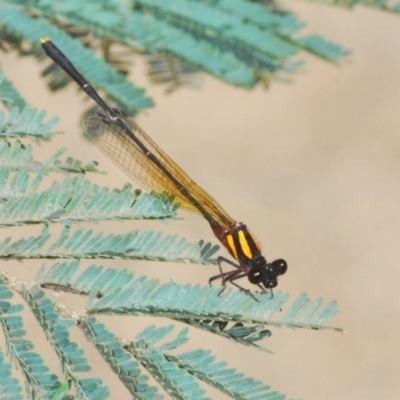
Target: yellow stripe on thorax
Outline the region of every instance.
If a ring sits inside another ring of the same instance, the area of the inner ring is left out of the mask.
[[[246,239],[244,232],[241,229],[238,233],[238,237],[240,246],[244,254],[248,259],[252,259],[253,257],[250,247]]]
[[[236,260],[238,260],[238,256],[236,247],[234,243],[233,236],[230,234],[229,233],[226,237],[226,239],[227,245],[228,245],[231,252],[231,253]]]

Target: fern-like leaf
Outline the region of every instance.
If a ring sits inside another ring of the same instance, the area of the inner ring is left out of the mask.
[[[231,368],[226,368],[227,362],[215,362],[215,358],[210,351],[202,350],[194,350],[194,351],[183,353],[178,355],[166,354],[168,361],[173,362],[185,369],[196,377],[229,396],[235,399],[269,399],[276,396],[284,397],[283,395],[271,390],[269,386],[262,382],[246,376]]]
[[[11,199],[18,198],[29,194],[30,193],[36,193],[40,185],[43,180],[45,175],[43,171],[39,171],[39,172],[32,181],[26,169],[18,169],[15,173],[9,168],[0,168],[0,196],[3,201],[7,201]]]
[[[400,13],[400,3],[395,1],[387,0],[312,0],[319,3],[335,5],[348,8],[354,8],[355,6],[362,5],[369,7],[378,9],[384,11],[395,13]]]
[[[26,108],[27,104],[19,92],[15,89],[13,84],[9,80],[5,79],[4,74],[1,70],[0,72],[0,101],[9,109],[15,106],[21,109]]]
[[[198,86],[196,82],[199,75],[200,69],[184,62],[168,54],[156,54],[147,57],[146,60],[149,67],[148,73],[151,79],[155,83],[161,83],[170,85],[167,91],[169,93],[182,86]]]
[[[235,399],[252,399],[271,398],[279,395],[283,399],[285,396],[276,392],[272,392],[269,386],[262,382],[248,377],[232,368],[226,368],[227,362],[215,362],[215,358],[209,351],[201,350],[196,350],[179,354],[175,354],[174,350],[189,341],[187,328],[183,328],[173,339],[165,343],[157,344],[173,331],[173,325],[169,326],[160,328],[153,326],[148,327],[137,336],[137,341],[129,343],[129,348],[135,355],[140,353],[142,349],[145,351],[151,348],[150,354],[164,360],[169,364],[194,376],[209,385]]]
[[[342,47],[325,39],[318,35],[313,34],[308,36],[299,37],[292,35],[305,25],[299,21],[291,14],[287,12],[272,12],[270,7],[252,3],[244,0],[238,0],[234,2],[227,0],[217,0],[212,4],[229,14],[235,14],[239,15],[243,23],[250,23],[255,25],[262,30],[266,30],[271,36],[275,38],[273,50],[281,52],[281,43],[283,42],[291,48],[289,56],[294,53],[297,48],[308,51],[315,55],[332,62],[338,62],[351,53]],[[279,40],[278,44],[275,40]],[[288,56],[283,54],[285,58]],[[291,65],[296,66],[296,64]]]
[[[220,295],[220,287],[182,285],[171,283],[161,285],[155,280],[150,280],[143,277],[135,278],[133,274],[124,270],[94,266],[89,267],[74,280],[73,276],[77,273],[78,264],[58,263],[48,269],[43,266],[35,280],[47,287],[56,287],[77,293],[90,295],[87,309],[90,314],[106,313],[161,316],[167,317],[187,323],[187,320],[199,321],[205,326],[207,320],[260,325],[249,331],[246,325],[237,325],[228,329],[222,325],[208,330],[237,341],[246,341],[252,346],[257,339],[257,332],[268,338],[269,333],[261,333],[261,326],[267,325],[281,327],[316,329],[331,329],[341,331],[341,329],[324,325],[337,314],[336,302],[331,302],[321,310],[322,300],[311,301],[304,295],[300,296],[287,311],[278,318],[274,317],[288,301],[288,295],[276,291],[272,299],[269,294],[257,294],[259,302],[244,292],[227,289]]]
[[[27,145],[22,143],[18,140],[12,144],[5,140],[0,140],[0,167],[12,170],[22,170],[34,172],[40,172],[47,173],[51,172],[70,173],[100,172],[96,169],[97,165],[97,162],[91,162],[83,166],[81,162],[70,157],[63,162],[58,159],[65,153],[66,149],[65,148],[59,149],[56,153],[43,163],[34,160],[32,155],[33,149],[31,145]]]
[[[61,362],[63,372],[67,373],[75,382],[76,378],[76,373],[81,372],[90,371],[91,369],[85,356],[84,351],[77,343],[72,341],[70,337],[70,329],[76,326],[76,320],[70,319],[60,319],[56,306],[53,301],[46,297],[44,292],[38,286],[34,286],[28,290],[19,290],[19,292],[26,301],[45,333],[48,340],[55,351]]]
[[[258,303],[246,293],[238,291],[231,291],[219,297],[220,288],[214,288],[185,285],[179,285],[172,283],[159,286],[157,281],[133,282],[132,287],[119,294],[113,292],[90,304],[89,313],[124,313],[133,314],[142,313],[142,309],[151,310],[150,314],[171,317],[177,319],[202,319],[207,318],[224,321],[237,321],[260,324],[265,324],[282,327],[293,327],[315,329],[336,329],[322,325],[337,313],[336,304],[332,303],[317,314],[305,319],[302,315],[294,318],[273,319],[272,315],[287,301],[287,296],[279,292],[275,293],[273,299],[269,299],[269,295],[260,295]],[[303,309],[299,313],[305,313]]]
[[[18,365],[25,379],[25,384],[29,398],[41,398],[50,399],[61,385],[56,375],[49,373],[49,369],[40,354],[34,350],[34,344],[26,339],[26,331],[24,325],[24,321],[20,314],[23,309],[23,304],[16,304],[12,305],[8,300],[13,299],[13,293],[5,282],[3,277],[0,276],[0,324],[5,335],[9,353]]]
[[[351,51],[345,50],[336,44],[328,41],[321,37],[316,35],[309,35],[298,38],[296,43],[302,47],[310,52],[315,54],[329,61],[336,61],[350,54]]]
[[[270,337],[272,333],[269,329],[265,329],[265,324],[245,325],[241,322],[237,322],[233,324],[230,324],[225,320],[195,319],[180,319],[178,320],[189,325],[223,337],[237,343],[251,347],[255,347],[260,350],[265,351],[272,354],[273,352],[263,347],[257,345],[255,342]]]
[[[349,53],[337,44],[330,43],[320,36],[314,35],[306,43],[306,39],[299,40],[291,35],[303,25],[292,16],[283,12],[279,13],[273,12],[267,7],[240,0],[233,3],[226,0],[218,0],[208,4],[198,0],[180,0],[172,2],[159,2],[155,0],[139,0],[138,4],[144,9],[155,14],[159,18],[167,20],[176,26],[198,37],[216,44],[221,48],[232,52],[240,59],[251,65],[257,70],[264,70],[268,72],[281,71],[293,71],[295,64],[281,62],[296,54],[298,48],[302,48],[328,60],[337,62]]]
[[[38,18],[33,19],[18,10],[7,7],[0,7],[0,23],[4,30],[18,37],[23,38],[29,42],[33,48],[40,49],[40,38],[47,36],[53,40],[71,60],[83,75],[90,76],[93,84],[97,87],[103,89],[110,97],[123,106],[126,110],[134,112],[149,107],[153,105],[152,101],[144,96],[144,91],[135,87],[130,83],[121,75],[107,65],[104,60],[97,58],[91,50],[87,49],[78,41],[71,38],[61,30],[55,26],[50,24],[46,19]],[[47,12],[50,12],[51,3],[47,3],[42,5]],[[61,4],[57,2],[57,9],[60,10]],[[84,5],[80,2],[80,6]]]
[[[282,8],[277,11],[273,8],[276,4],[271,3],[270,7],[261,4],[257,4],[257,2],[244,0],[237,0],[233,2],[229,0],[213,0],[212,5],[221,10],[229,14],[232,14],[240,17],[243,22],[246,21],[268,31],[268,32],[275,33],[278,37],[285,38],[298,31],[304,27],[305,23],[300,21],[291,13],[283,10]]]
[[[35,12],[40,11],[43,18],[30,19],[30,8],[27,4],[17,9],[9,5],[1,10],[0,21],[8,33],[28,41],[36,50],[39,36],[47,35],[65,52],[84,75],[90,76],[96,87],[103,88],[109,96],[129,111],[136,111],[152,105],[138,90],[133,92],[124,81],[124,87],[115,81],[120,79],[111,75],[90,50],[84,49],[77,41],[70,38],[59,29],[49,24],[44,18],[57,21],[62,25],[66,22],[91,29],[98,38],[107,37],[109,42],[115,40],[143,53],[163,54],[171,60],[168,76],[175,76],[174,82],[181,82],[180,73],[176,67],[182,61],[196,69],[202,69],[231,84],[252,88],[260,80],[264,81],[272,73],[286,73],[296,71],[301,64],[291,58],[302,48],[328,60],[338,62],[347,52],[337,45],[330,43],[323,38],[298,40],[293,34],[303,26],[293,15],[244,0],[235,0],[234,4],[225,0],[206,2],[198,0],[179,0],[173,1],[135,0],[133,10],[123,2],[82,2],[78,0],[64,2],[50,1],[35,3]],[[54,86],[63,86],[66,77],[58,75]],[[53,64],[47,72],[52,73],[57,69]]]
[[[79,377],[79,373],[90,371],[91,368],[84,354],[84,349],[80,348],[76,342],[71,341],[70,334],[70,329],[76,326],[76,320],[70,319],[65,319],[61,320],[53,301],[46,297],[44,293],[37,285],[28,290],[18,290],[33,312],[45,333],[48,340],[52,346],[60,360],[63,372],[74,385],[79,398],[92,399],[107,399],[109,393],[108,388],[102,385],[102,380],[90,378],[82,379]]]
[[[171,361],[156,347],[152,341],[152,337],[148,338],[145,331],[140,336],[139,340],[130,342],[127,349],[139,360],[146,369],[174,399],[191,399],[195,400],[200,399],[206,400],[205,392],[198,384],[193,375],[189,373],[177,363]],[[161,329],[164,335],[169,330]],[[154,337],[154,330],[152,330],[153,335]]]
[[[99,323],[96,319],[92,317],[83,321],[80,326],[88,339],[94,344],[101,355],[109,365],[132,395],[137,399],[142,400],[158,400],[164,398],[158,392],[157,386],[149,386],[147,382],[149,377],[142,372],[139,362],[135,360],[130,352],[126,350],[118,338],[103,324]]]
[[[240,14],[232,13],[226,13],[224,9],[219,9],[213,5],[194,0],[176,0],[173,2],[159,2],[156,0],[138,0],[138,2],[143,9],[153,11],[154,14],[171,22],[175,25],[183,28],[209,40],[214,43],[217,35],[222,47],[230,48],[239,58],[243,57],[248,63],[252,53],[255,61],[258,59],[258,67],[264,66],[271,71],[282,68],[273,60],[282,60],[294,55],[297,51],[292,45],[265,31],[260,30],[257,26],[244,23]],[[249,52],[250,47],[254,53]],[[264,53],[264,57],[260,56]]]
[[[78,221],[86,221],[97,222],[107,220],[144,219],[155,219],[166,220],[175,218],[177,206],[167,197],[154,194],[141,193],[140,191],[132,191],[130,185],[126,185],[122,190],[109,190],[90,183],[81,176],[77,178],[66,179],[62,183],[54,182],[50,189],[42,192],[30,191],[25,195],[20,195],[13,197],[6,196],[6,193],[14,193],[14,187],[13,182],[3,186],[2,190],[8,200],[0,205],[0,226],[13,226],[43,223],[61,223],[68,225]]]
[[[216,263],[216,260],[208,258],[220,248],[216,245],[205,253],[199,242],[189,242],[185,239],[180,239],[175,235],[164,236],[151,230],[147,231],[135,231],[125,234],[110,234],[106,235],[102,233],[94,234],[92,230],[79,229],[70,235],[70,227],[66,226],[55,241],[47,249],[43,248],[48,244],[51,236],[46,226],[39,235],[12,241],[11,237],[7,237],[0,244],[0,259],[69,258],[83,259],[88,258],[103,258],[110,259],[114,258],[136,260],[151,260],[205,264]]]
[[[88,26],[123,43],[148,53],[165,53],[177,57],[214,75],[232,84],[250,87],[256,83],[252,69],[233,54],[222,50],[208,42],[194,37],[190,34],[170,24],[147,13],[129,10],[122,13],[114,7],[105,7],[99,3],[92,3],[85,5],[79,2],[79,10],[75,7],[57,8],[57,12],[54,12],[54,16],[60,17],[60,12],[72,22]],[[61,44],[52,38],[62,49]],[[45,12],[51,12],[50,8]]]
[[[22,388],[17,379],[12,376],[12,366],[6,360],[4,356],[4,352],[0,346],[0,391],[2,400],[23,400],[22,392]]]
[[[53,126],[58,122],[58,118],[54,117],[47,122],[44,121],[46,116],[45,111],[40,111],[26,107],[20,112],[17,107],[13,107],[7,120],[4,112],[0,111],[0,137],[5,138],[17,138],[28,137],[37,140],[48,140],[53,136],[60,132],[52,132]]]

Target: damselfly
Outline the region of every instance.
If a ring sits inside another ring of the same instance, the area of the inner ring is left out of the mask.
[[[236,221],[230,217],[214,198],[194,182],[190,178],[173,160],[160,149],[138,125],[122,111],[108,106],[85,78],[80,74],[69,60],[48,38],[43,38],[41,42],[46,54],[57,64],[102,108],[103,112],[92,113],[85,117],[83,124],[86,135],[124,171],[146,189],[160,192],[165,191],[176,197],[184,209],[201,214],[209,223],[213,232],[235,260],[236,263],[222,256],[218,257],[218,262],[220,274],[211,277],[208,283],[221,278],[223,287],[229,282],[243,290],[235,281],[246,276],[251,283],[256,285],[264,291],[277,286],[277,277],[284,274],[287,269],[287,263],[282,258],[268,263],[261,253],[261,249],[244,224]],[[221,262],[226,262],[236,269],[223,273],[221,266]]]

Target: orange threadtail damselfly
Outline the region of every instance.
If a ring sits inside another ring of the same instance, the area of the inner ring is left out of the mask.
[[[177,198],[184,209],[201,214],[209,223],[214,234],[225,247],[237,263],[221,256],[218,259],[220,274],[211,277],[208,283],[221,278],[224,289],[227,281],[243,290],[235,281],[246,276],[251,283],[256,285],[264,291],[276,287],[278,276],[285,274],[287,267],[285,260],[281,259],[268,263],[261,253],[261,249],[243,223],[237,222],[228,215],[215,199],[193,181],[169,156],[165,154],[137,124],[133,119],[128,117],[123,111],[109,107],[90,84],[76,69],[66,56],[47,38],[42,38],[41,43],[47,55],[67,73],[104,111],[90,114],[84,118],[83,125],[86,135],[130,177],[135,180],[146,189],[160,192],[165,191]],[[221,266],[222,261],[236,268],[235,270],[223,272]]]

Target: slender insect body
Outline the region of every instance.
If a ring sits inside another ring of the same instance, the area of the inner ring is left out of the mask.
[[[209,223],[215,235],[227,249],[237,264],[223,257],[218,258],[220,274],[210,278],[209,282],[220,278],[224,286],[229,282],[242,289],[235,281],[247,276],[250,282],[256,285],[263,290],[275,288],[277,284],[277,277],[284,274],[288,268],[285,261],[281,259],[268,263],[261,254],[261,249],[243,223],[237,222],[228,215],[215,199],[199,186],[139,127],[135,121],[127,116],[123,111],[109,107],[84,77],[79,73],[68,59],[49,39],[41,39],[42,45],[47,55],[70,75],[82,88],[104,111],[87,115],[83,121],[83,125],[86,136],[92,141],[123,170],[126,174],[148,190],[159,192],[166,192],[176,198],[184,209],[201,214]],[[223,261],[237,269],[223,273],[221,266]]]

